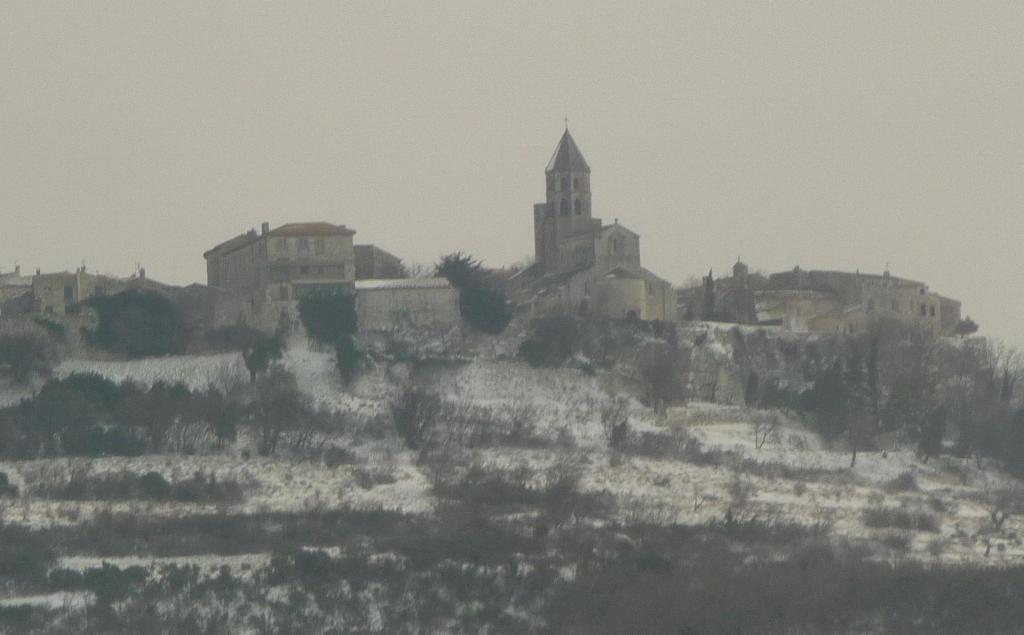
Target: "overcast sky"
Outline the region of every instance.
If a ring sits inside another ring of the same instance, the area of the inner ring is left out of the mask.
[[[644,265],[675,283],[709,270],[726,271],[739,255],[755,269],[828,268],[882,272],[923,280],[938,292],[961,299],[985,332],[1024,344],[1019,318],[1024,311],[1024,2],[663,3],[538,2],[534,3],[211,3],[159,2],[46,3],[34,1],[0,3],[0,269],[72,269],[84,261],[89,269],[127,276],[141,262],[151,277],[174,283],[205,281],[203,250],[262,222],[326,220],[355,228],[357,241],[377,244],[410,262],[430,262],[453,250],[467,251],[498,267],[532,255],[532,204],[544,199],[543,171],[568,118],[570,129],[591,166],[594,214],[640,232]]]

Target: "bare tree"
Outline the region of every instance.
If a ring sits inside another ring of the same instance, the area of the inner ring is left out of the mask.
[[[619,450],[628,437],[629,428],[628,423],[629,401],[624,397],[616,397],[603,408],[601,414],[601,421],[605,436],[610,448]]]
[[[771,439],[777,440],[780,423],[780,419],[778,413],[772,413],[767,416],[754,416],[753,426],[755,439],[755,448],[759,450]]]

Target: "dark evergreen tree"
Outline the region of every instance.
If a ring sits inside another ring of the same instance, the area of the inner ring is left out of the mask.
[[[243,349],[242,354],[245,365],[250,374],[250,381],[255,382],[258,374],[266,372],[272,362],[279,360],[283,355],[285,347],[283,331],[279,331],[270,337],[260,333],[254,333],[247,346]]]
[[[760,384],[758,375],[755,370],[750,370],[748,375],[744,393],[745,403],[748,407],[754,407],[758,405],[758,397],[760,390]]]
[[[837,360],[816,380],[814,388],[814,398],[815,420],[824,437],[831,439],[837,437],[846,431],[849,417],[847,389],[844,378],[843,365],[841,360]]]
[[[927,423],[919,437],[917,451],[923,462],[927,463],[930,458],[937,456],[941,453],[942,447],[942,443],[945,432],[946,422],[948,415],[946,408],[940,406],[929,415]]]
[[[481,332],[494,335],[503,332],[513,317],[511,305],[505,293],[496,287],[480,262],[461,252],[456,252],[442,257],[435,269],[435,275],[445,278],[460,291],[460,314],[469,326]]]
[[[350,293],[342,291],[306,295],[301,298],[299,304],[300,317],[311,339],[336,350],[336,365],[345,383],[351,382],[357,372],[363,356],[354,342],[358,326],[358,319],[355,306],[355,297]]]
[[[713,277],[713,271],[709,269],[709,273],[704,280],[704,288],[703,299],[701,309],[701,319],[705,321],[713,320],[715,315],[716,302],[715,285]]]
[[[177,307],[171,300],[156,292],[137,290],[128,290],[114,295],[94,297],[82,303],[96,310],[99,324],[91,335],[92,342],[103,349],[132,358],[180,354],[184,352],[188,339],[188,331]]]

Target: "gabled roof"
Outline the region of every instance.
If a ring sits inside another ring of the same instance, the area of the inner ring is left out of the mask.
[[[623,267],[616,267],[604,274],[604,277],[610,279],[639,279],[641,276]]]
[[[355,231],[342,225],[336,225],[325,222],[307,222],[305,223],[291,223],[283,225],[264,234],[257,234],[255,230],[251,230],[217,245],[203,254],[206,259],[213,253],[222,254],[230,253],[249,245],[259,240],[264,236],[282,237],[295,236],[354,235]]]
[[[342,225],[336,225],[325,222],[307,222],[305,223],[291,223],[283,225],[270,231],[268,235],[273,236],[300,236],[323,235],[353,235],[355,231]]]
[[[616,222],[617,223],[602,226],[600,230],[602,234],[617,230],[620,230],[633,236],[639,238],[639,234],[629,229],[623,225]]]
[[[202,255],[206,258],[212,253],[225,254],[230,253],[257,241],[259,237],[254,230],[253,230],[230,239],[219,244],[209,250]]]
[[[550,172],[554,171],[565,172],[569,171],[590,173],[590,168],[567,128],[557,146],[554,153],[544,172]]]

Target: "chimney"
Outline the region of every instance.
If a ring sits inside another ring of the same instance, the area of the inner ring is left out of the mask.
[[[264,236],[265,235],[269,233],[269,222],[263,222],[261,226],[261,232]]]
[[[14,270],[15,275],[20,275],[20,265],[16,264]]]
[[[139,278],[141,279],[145,279],[146,277],[146,271],[144,267],[140,267],[139,272]]]

